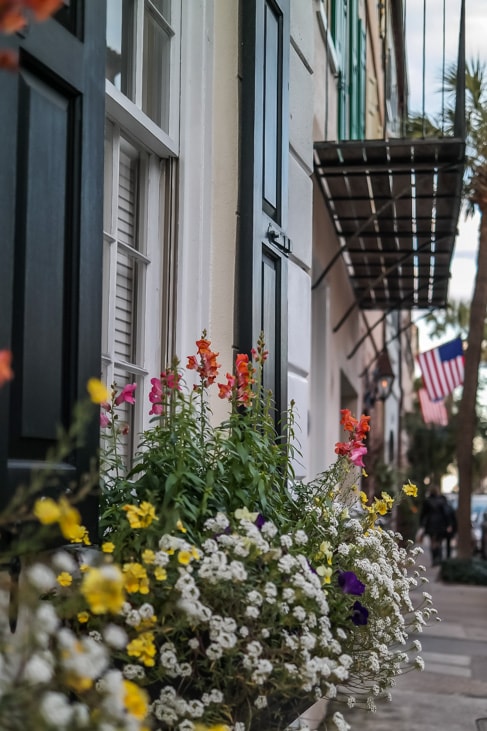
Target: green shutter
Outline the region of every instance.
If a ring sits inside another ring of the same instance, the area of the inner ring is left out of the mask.
[[[338,80],[337,84],[338,104],[337,133],[338,139],[343,139],[347,138],[348,118],[348,64],[347,50],[348,42],[348,12],[350,0],[334,0],[332,7],[332,36],[336,52],[338,67]]]
[[[349,88],[349,127],[351,139],[358,139],[360,134],[359,115],[359,46],[358,33],[359,29],[358,22],[358,7],[357,0],[350,0],[349,17],[349,67],[350,71]]]
[[[358,117],[359,139],[365,139],[366,102],[366,31],[363,22],[359,18],[358,23],[358,32],[359,52],[358,51],[359,62],[358,102]]]

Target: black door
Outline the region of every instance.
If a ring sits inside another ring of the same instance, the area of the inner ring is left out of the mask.
[[[31,468],[43,468],[46,452],[56,441],[58,425],[69,426],[75,402],[85,397],[88,377],[100,374],[103,166],[105,5],[101,0],[70,0],[53,19],[29,27],[20,35],[3,39],[1,44],[20,48],[20,69],[18,73],[0,72],[0,212],[2,265],[0,269],[0,347],[13,350],[14,380],[0,391],[0,502],[5,506],[20,484],[28,484]],[[83,445],[56,467],[64,483],[76,482],[88,470],[98,445],[98,426],[94,416]],[[96,499],[90,498],[82,506],[83,518],[91,529],[96,525]]]
[[[264,386],[273,390],[278,412],[287,407],[287,256],[291,245],[286,235],[288,188],[287,184],[289,149],[288,135],[289,35],[289,0],[241,0],[241,163],[239,252],[237,263],[238,300],[237,313],[237,347],[247,353],[256,342],[260,332],[264,331],[269,357],[264,370]]]

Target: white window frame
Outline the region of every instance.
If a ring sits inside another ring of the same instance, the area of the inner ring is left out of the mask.
[[[134,0],[135,5],[134,18],[135,25],[134,40],[134,102],[107,79],[105,85],[107,114],[118,119],[123,127],[139,138],[140,129],[145,128],[144,144],[162,157],[179,155],[179,116],[181,44],[181,0],[171,0],[171,23],[170,27],[154,7],[153,11],[161,18],[161,23],[165,25],[171,38],[170,53],[169,114],[167,133],[142,111],[143,79],[143,53],[144,17],[145,5],[153,6],[152,0]],[[134,122],[139,128],[136,134],[133,129]]]
[[[136,448],[136,436],[150,425],[148,396],[151,389],[150,379],[157,375],[174,354],[176,303],[177,158],[179,153],[180,62],[181,28],[181,0],[171,0],[171,26],[167,25],[151,0],[134,0],[134,74],[133,101],[109,81],[105,80],[107,125],[109,125],[104,181],[105,193],[103,280],[104,292],[102,331],[102,372],[109,386],[113,382],[116,369],[131,374],[137,385],[135,406],[131,411],[132,438],[128,443],[129,450]],[[165,23],[167,34],[171,39],[170,60],[168,132],[159,127],[142,109],[142,85],[144,22],[144,12],[149,5],[158,16],[158,22]],[[118,252],[122,248],[138,263],[135,315],[135,357],[129,362],[118,359],[115,352],[116,289]],[[117,230],[119,195],[120,139],[126,139],[139,153],[139,183],[137,195],[138,216],[136,221],[138,245],[136,252],[119,241]]]

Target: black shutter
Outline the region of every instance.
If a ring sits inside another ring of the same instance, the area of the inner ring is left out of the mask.
[[[29,26],[24,34],[2,40],[2,44],[20,48],[20,70],[16,75],[0,71],[0,209],[2,266],[0,270],[0,348],[12,348],[15,379],[0,391],[0,504],[6,504],[20,484],[28,484],[32,468],[42,468],[46,450],[55,443],[57,426],[69,426],[75,402],[86,397],[86,381],[100,371],[104,91],[105,3],[100,0],[72,0],[50,21]],[[88,470],[98,444],[99,425],[93,419],[83,446],[56,468],[65,484],[76,482]],[[96,525],[96,501],[93,496],[82,505],[83,518],[92,531]]]
[[[278,411],[287,408],[287,255],[291,247],[286,234],[287,220],[289,147],[288,132],[289,111],[288,106],[289,64],[289,0],[242,0],[240,5],[241,13],[241,170],[239,251],[237,263],[238,300],[237,311],[237,347],[246,353],[255,345],[260,332],[264,331],[269,358],[264,370],[264,386],[273,390]]]

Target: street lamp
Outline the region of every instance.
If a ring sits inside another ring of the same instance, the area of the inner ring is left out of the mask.
[[[386,347],[379,355],[372,373],[372,379],[366,372],[366,391],[364,397],[364,402],[367,409],[372,409],[377,400],[386,401],[391,392],[394,379],[394,375]]]

